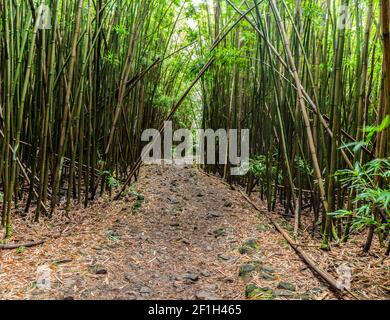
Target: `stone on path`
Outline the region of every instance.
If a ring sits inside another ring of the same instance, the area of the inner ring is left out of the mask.
[[[273,300],[275,297],[273,290],[272,290],[268,288],[261,288],[253,284],[249,284],[246,288],[246,297],[250,299],[261,300]]]
[[[296,286],[293,284],[285,282],[281,282],[280,284],[279,282],[278,289],[290,291],[295,292],[296,290]]]
[[[245,264],[240,266],[239,276],[242,278],[246,278],[252,273],[255,271],[256,271],[256,266],[253,264]]]
[[[184,279],[189,280],[193,282],[197,282],[199,280],[199,276],[195,274],[191,273],[189,273],[185,275],[184,278]]]
[[[205,301],[220,300],[219,298],[214,295],[214,294],[207,291],[200,291],[196,293],[196,299],[198,300]]]

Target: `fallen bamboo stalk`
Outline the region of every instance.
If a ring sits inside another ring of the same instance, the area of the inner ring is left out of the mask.
[[[32,242],[17,244],[0,245],[0,250],[12,250],[17,249],[22,247],[26,248],[38,246],[43,244],[47,241],[41,240],[43,241]]]
[[[286,231],[275,221],[268,215],[267,216],[270,221],[274,226],[278,232],[282,234],[282,235],[290,245],[297,253],[308,266],[325,280],[333,290],[343,296],[347,293],[355,299],[360,300],[354,293],[349,290],[345,288],[340,288],[338,284],[336,279],[330,274],[324,270],[320,268],[312,258],[305,252],[301,249],[301,245],[294,242],[294,241]],[[248,196],[241,191],[239,191],[244,198],[253,206],[255,210],[259,212],[263,212]]]

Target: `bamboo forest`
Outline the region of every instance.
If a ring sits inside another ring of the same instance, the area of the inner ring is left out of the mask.
[[[0,0],[0,300],[390,300],[390,0]]]

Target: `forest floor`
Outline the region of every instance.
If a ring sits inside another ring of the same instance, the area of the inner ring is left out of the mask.
[[[48,240],[41,246],[0,252],[0,299],[167,299],[196,299],[200,300],[217,299],[244,299],[251,294],[260,299],[282,299],[313,300],[340,299],[327,286],[312,273],[278,232],[270,225],[265,208],[263,214],[256,211],[238,192],[233,190],[217,179],[206,176],[195,168],[187,167],[142,167],[140,181],[129,195],[120,201],[114,202],[101,198],[89,208],[72,211],[71,220],[64,224],[63,216],[36,224],[29,223],[30,216],[15,218],[12,243],[22,243],[27,241]],[[321,267],[337,277],[336,268],[347,261],[354,267],[353,291],[363,298],[378,299],[389,299],[390,262],[379,255],[381,251],[376,243],[372,255],[362,255],[354,242],[349,246],[335,248],[331,253],[325,253],[313,247],[308,247],[308,251]],[[50,272],[50,288],[40,289],[37,285],[37,268],[44,265]],[[289,222],[282,219],[280,215],[271,215],[289,229]]]

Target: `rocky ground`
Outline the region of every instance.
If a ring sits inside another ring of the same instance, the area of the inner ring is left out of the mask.
[[[200,300],[217,299],[306,299],[321,300],[338,298],[305,265],[286,242],[282,236],[271,227],[265,213],[256,212],[245,200],[239,192],[232,190],[217,179],[209,177],[190,167],[144,167],[141,172],[140,183],[134,186],[128,196],[117,202],[101,199],[88,209],[76,210],[65,226],[62,219],[48,221],[37,225],[16,219],[12,242],[48,239],[42,246],[0,252],[0,299],[196,299]],[[43,287],[36,270],[43,267],[50,272]]]

